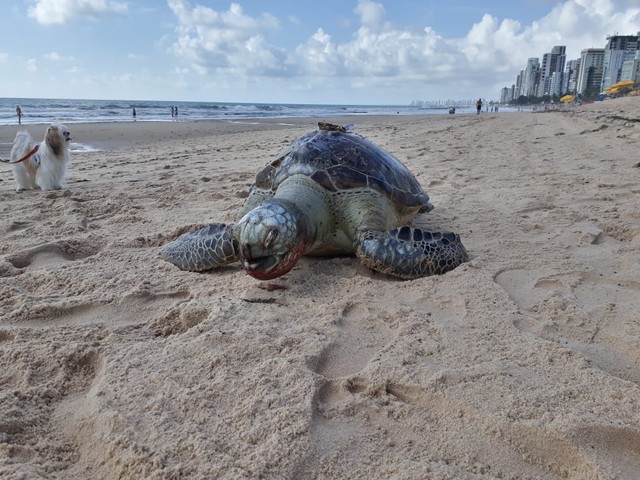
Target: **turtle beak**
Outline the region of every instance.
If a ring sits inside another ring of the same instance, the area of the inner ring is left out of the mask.
[[[292,270],[304,252],[304,243],[301,242],[291,250],[283,254],[259,255],[255,255],[255,248],[249,244],[245,244],[241,246],[242,256],[242,264],[247,274],[259,280],[270,280],[281,276]],[[262,249],[258,250],[262,253]]]
[[[261,254],[263,249],[255,249],[249,244],[244,244],[241,249],[242,251],[242,261],[244,269],[247,273],[255,278],[267,280],[277,277],[285,273],[279,266],[282,265],[282,261],[287,255],[281,255],[275,254],[267,255]],[[257,253],[255,250],[261,250]]]

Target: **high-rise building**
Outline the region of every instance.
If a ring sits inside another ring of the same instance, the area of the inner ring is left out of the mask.
[[[593,98],[597,96],[600,92],[600,88],[602,80],[604,57],[605,48],[589,48],[581,50],[580,65],[576,88],[576,92],[584,97]]]
[[[511,89],[507,87],[503,87],[500,91],[499,96],[499,101],[502,105],[503,104],[507,103],[512,100],[512,93]]]
[[[622,80],[631,80],[640,84],[640,32],[636,35],[618,35],[608,36],[606,48],[593,48],[583,49],[579,59],[566,61],[566,46],[554,46],[551,51],[543,55],[541,65],[538,58],[529,58],[526,67],[516,77],[512,99],[517,100],[523,96],[529,97],[560,96],[567,94],[579,95],[585,98],[596,98],[603,89]],[[505,93],[501,90],[501,96]]]
[[[522,83],[524,75],[524,70],[521,70],[519,74],[516,77],[515,90],[514,95],[514,99],[516,99],[522,95],[523,95]]]
[[[575,59],[567,62],[563,78],[562,93],[569,93],[573,94],[576,93],[577,79],[579,71],[580,63],[580,59]]]
[[[600,89],[603,90],[607,87],[621,81],[621,72],[623,63],[628,60],[633,60],[639,47],[639,35],[627,35],[623,36],[617,35],[607,37],[607,43],[604,50],[603,69],[603,75]]]
[[[620,81],[625,80],[629,80],[640,84],[640,50],[637,50],[634,59],[625,61],[623,65],[621,70]]]
[[[537,96],[552,95],[559,94],[562,73],[565,67],[566,53],[566,46],[554,46],[550,52],[543,55],[540,73],[539,83],[537,86]],[[555,85],[552,91],[552,83],[554,80],[554,75],[555,73]]]
[[[554,96],[560,96],[562,92],[562,88],[564,75],[564,72],[552,72],[551,77],[547,79],[546,84],[548,84],[545,95]]]
[[[527,66],[524,71],[522,82],[521,94],[525,96],[536,96],[536,89],[538,82],[540,74],[540,67],[539,58],[533,57],[528,59]]]

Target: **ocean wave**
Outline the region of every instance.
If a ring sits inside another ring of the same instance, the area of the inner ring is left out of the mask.
[[[327,117],[338,115],[379,115],[394,114],[425,115],[443,112],[423,109],[410,106],[342,105],[316,105],[267,103],[199,102],[108,100],[96,100],[0,98],[0,124],[7,125],[18,123],[15,111],[16,105],[20,105],[24,114],[22,121],[27,124],[42,124],[58,121],[67,123],[104,122],[124,122],[132,120],[132,109],[136,108],[136,121],[175,121],[171,114],[172,107],[178,107],[178,120],[210,120],[223,119],[227,121],[235,119],[244,120],[252,118]]]

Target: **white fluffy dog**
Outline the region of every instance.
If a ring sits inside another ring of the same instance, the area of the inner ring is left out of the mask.
[[[66,170],[70,160],[69,143],[71,139],[69,130],[64,125],[55,123],[47,128],[43,142],[39,143],[33,141],[29,133],[25,131],[19,131],[16,135],[11,152],[10,162],[12,166],[16,183],[16,191],[38,188],[45,190],[51,190],[63,188],[66,177]]]

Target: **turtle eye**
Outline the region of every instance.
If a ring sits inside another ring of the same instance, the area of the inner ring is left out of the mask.
[[[264,248],[269,248],[273,243],[276,239],[278,235],[278,229],[276,228],[271,228],[267,233],[264,239],[264,240],[263,244]]]

